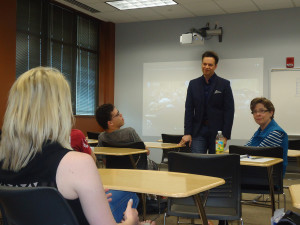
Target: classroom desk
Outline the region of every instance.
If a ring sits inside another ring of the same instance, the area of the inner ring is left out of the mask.
[[[149,148],[156,148],[161,149],[163,150],[161,163],[164,163],[164,158],[166,158],[167,152],[169,152],[171,150],[177,150],[181,147],[185,147],[183,146],[178,144],[172,143],[155,142],[144,142],[146,147]]]
[[[96,139],[87,139],[88,144],[98,144],[98,140]]]
[[[273,180],[272,176],[273,170],[273,166],[284,161],[280,158],[266,157],[255,156],[252,158],[267,158],[272,159],[272,160],[265,162],[259,162],[255,160],[254,160],[250,162],[241,161],[240,164],[241,165],[246,166],[265,167],[267,168],[268,177],[269,185],[270,192],[271,204],[272,215],[274,215],[275,207],[274,188]]]
[[[300,209],[300,184],[297,184],[289,186],[289,189],[291,196],[293,207]]]
[[[170,143],[154,142],[144,142],[145,146],[149,148],[154,148],[169,149],[184,147],[184,146],[178,144]]]
[[[288,157],[291,157],[296,158],[297,162],[297,164],[300,168],[300,150],[288,150]]]
[[[193,196],[197,206],[199,214],[204,225],[208,225],[203,203],[199,193],[204,192],[221,185],[225,183],[224,179],[219,178],[200,175],[181,173],[169,172],[165,171],[143,170],[110,169],[98,169],[100,175],[103,183],[104,188],[110,188],[110,189],[152,194],[162,196],[178,198]]]
[[[143,149],[124,148],[110,147],[91,147],[93,150],[95,155],[103,155],[120,156],[126,156],[126,155],[130,157],[130,160],[134,168],[136,169],[136,164],[133,158],[133,155],[136,154],[147,153],[147,150]]]

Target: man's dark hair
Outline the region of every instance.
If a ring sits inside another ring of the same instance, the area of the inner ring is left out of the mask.
[[[203,53],[202,56],[202,60],[203,62],[203,58],[206,57],[211,57],[215,59],[215,65],[217,65],[219,60],[219,58],[217,54],[218,53],[216,53],[212,51],[207,51]]]
[[[105,130],[109,129],[108,128],[108,120],[109,122],[112,118],[112,116],[111,114],[115,107],[113,104],[104,104],[100,106],[96,109],[96,120],[101,127]]]

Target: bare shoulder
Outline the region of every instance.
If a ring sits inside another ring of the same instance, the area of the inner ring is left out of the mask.
[[[78,197],[78,191],[81,185],[83,184],[87,185],[96,178],[100,178],[94,161],[90,155],[83,153],[74,151],[70,151],[64,156],[59,165],[57,170],[56,179],[58,188],[61,193],[65,198],[70,199],[74,199]]]

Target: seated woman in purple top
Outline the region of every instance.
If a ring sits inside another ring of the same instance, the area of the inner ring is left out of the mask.
[[[284,176],[287,164],[288,139],[286,132],[275,122],[274,117],[275,109],[271,101],[263,97],[255,98],[251,101],[250,106],[251,112],[256,123],[260,126],[253,136],[248,142],[245,146],[266,147],[272,147],[281,146],[283,149],[283,174]]]

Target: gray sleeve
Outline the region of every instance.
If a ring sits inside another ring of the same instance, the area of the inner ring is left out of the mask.
[[[130,129],[130,135],[132,136],[133,142],[143,142],[139,136],[136,132],[135,129],[134,129],[130,127],[131,128],[127,128]]]

